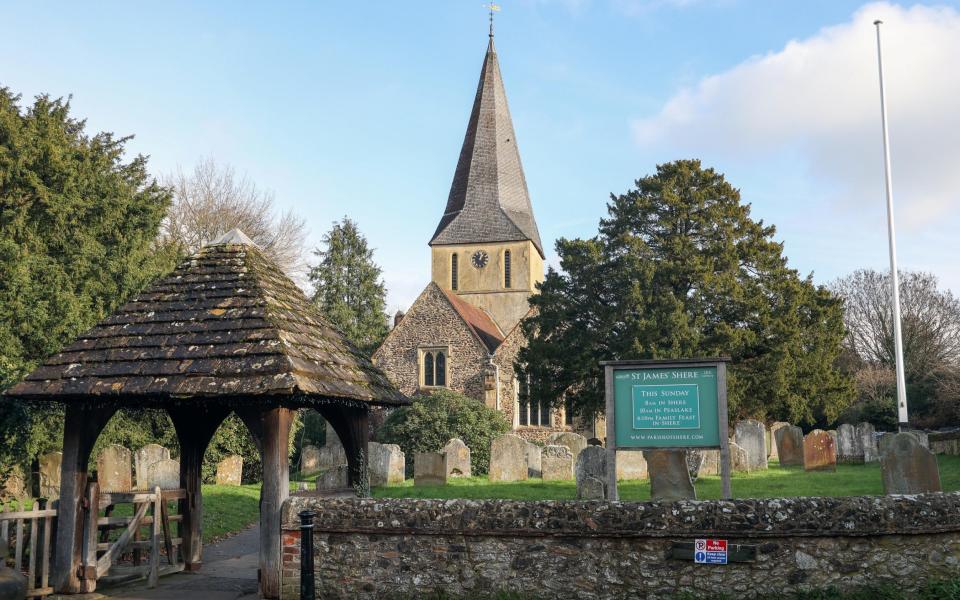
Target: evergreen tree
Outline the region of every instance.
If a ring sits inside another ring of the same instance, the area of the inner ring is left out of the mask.
[[[775,418],[810,424],[832,422],[852,399],[852,386],[836,367],[844,335],[842,303],[826,290],[789,268],[780,243],[773,239],[775,228],[751,219],[749,205],[741,203],[739,192],[713,169],[703,169],[697,160],[684,160],[658,166],[656,174],[636,181],[636,189],[610,199],[607,218],[601,220],[599,235],[591,239],[559,240],[556,245],[563,273],[550,269],[539,293],[530,300],[538,312],[522,324],[530,342],[520,354],[517,369],[531,375],[533,398],[558,404],[566,398],[579,413],[594,414],[603,411],[604,387],[601,360],[730,356],[732,361],[728,387],[731,418]]]
[[[321,261],[309,271],[309,279],[316,286],[312,299],[332,324],[341,330],[352,343],[365,352],[371,352],[382,342],[388,331],[385,304],[386,289],[381,278],[381,269],[373,262],[372,251],[354,222],[345,216],[342,222],[334,222],[331,230],[322,238],[326,249],[317,249],[314,253]]]
[[[19,106],[20,97],[0,87],[0,309],[0,390],[11,386],[44,359],[105,316],[161,272],[172,267],[172,259],[155,245],[161,221],[170,202],[170,192],[148,177],[146,156],[138,156],[125,163],[123,153],[128,138],[118,138],[110,133],[86,134],[84,121],[71,118],[69,102],[40,95],[27,109]],[[59,446],[62,431],[56,410],[38,410],[14,402],[0,402],[0,464],[8,464]]]

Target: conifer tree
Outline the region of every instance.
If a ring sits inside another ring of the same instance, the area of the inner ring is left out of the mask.
[[[702,168],[698,160],[682,160],[658,166],[656,174],[636,181],[636,188],[610,199],[607,218],[601,220],[598,236],[591,239],[557,240],[562,273],[550,268],[539,293],[530,299],[537,312],[522,324],[530,343],[520,354],[517,369],[532,376],[531,394],[537,401],[570,402],[580,414],[603,412],[604,388],[601,360],[729,356],[732,360],[728,389],[731,418],[773,418],[808,424],[832,422],[852,399],[852,385],[836,366],[844,335],[842,304],[834,295],[788,267],[781,243],[774,241],[775,228],[750,219],[750,208],[719,172]]]
[[[354,222],[345,216],[342,222],[335,222],[323,239],[325,249],[317,249],[314,253],[321,261],[309,271],[309,279],[316,286],[312,300],[334,326],[340,329],[350,341],[363,351],[370,353],[382,342],[388,330],[385,308],[386,289],[381,278],[381,269],[373,262],[373,253]]]

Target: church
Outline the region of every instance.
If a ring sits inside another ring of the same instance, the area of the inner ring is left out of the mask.
[[[429,245],[431,249],[431,280],[405,314],[397,313],[392,331],[373,355],[373,361],[405,395],[412,396],[444,388],[462,393],[503,413],[517,434],[529,439],[544,439],[551,432],[575,430],[593,436],[593,422],[586,431],[570,411],[530,402],[527,397],[528,385],[514,374],[514,360],[526,341],[519,322],[530,312],[529,299],[544,277],[544,252],[527,187],[491,32],[470,117],[446,205]]]

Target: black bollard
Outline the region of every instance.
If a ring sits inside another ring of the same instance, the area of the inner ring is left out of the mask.
[[[315,581],[313,547],[313,530],[314,526],[313,521],[316,515],[315,511],[305,510],[297,513],[301,520],[300,530],[301,534],[300,595],[300,600],[315,600],[316,596],[315,589]]]

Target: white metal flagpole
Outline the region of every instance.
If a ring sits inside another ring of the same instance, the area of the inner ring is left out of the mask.
[[[883,69],[880,30],[881,20],[876,20],[874,24],[876,28],[881,109],[885,173],[885,182],[887,209],[892,301],[893,314],[898,416],[901,431],[908,427],[908,411],[906,393],[901,324],[899,281],[897,266],[891,167]]]

